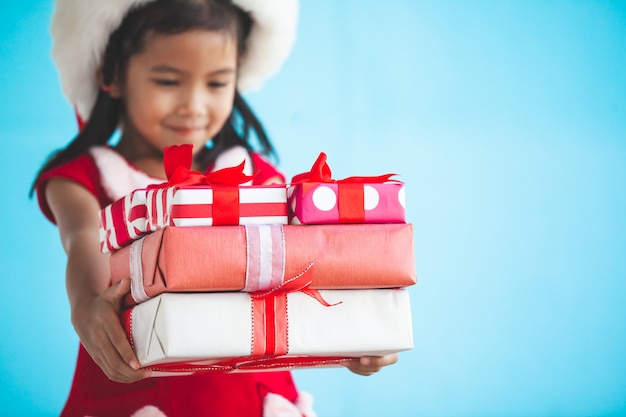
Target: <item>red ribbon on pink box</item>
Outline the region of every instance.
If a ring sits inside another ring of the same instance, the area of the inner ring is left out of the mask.
[[[337,180],[332,178],[332,173],[326,161],[327,157],[322,151],[313,165],[310,171],[294,176],[288,189],[288,196],[291,224],[322,224],[345,223],[405,223],[405,206],[404,183],[391,178],[397,174],[385,174],[378,176],[354,176]]]

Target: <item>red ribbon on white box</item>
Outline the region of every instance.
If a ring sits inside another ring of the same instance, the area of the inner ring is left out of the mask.
[[[296,356],[252,357],[248,356],[216,361],[211,360],[205,361],[198,361],[190,363],[182,362],[176,362],[147,366],[146,368],[158,373],[164,373],[156,376],[166,376],[174,374],[186,374],[216,372],[261,371],[300,368],[300,369],[338,366],[347,362],[356,359],[354,357],[340,356]]]
[[[250,351],[250,356],[225,359],[206,363],[177,363],[163,364],[147,367],[156,371],[167,372],[200,372],[266,369],[275,369],[295,367],[318,367],[324,365],[336,365],[350,359],[342,356],[322,357],[284,357],[289,353],[288,314],[288,306],[287,297],[289,293],[301,292],[313,298],[327,308],[341,303],[341,301],[333,304],[328,303],[317,290],[310,288],[311,282],[309,274],[313,266],[312,262],[297,276],[268,291],[260,291],[249,294],[251,302],[252,339]],[[135,344],[131,338],[131,345]]]
[[[112,252],[124,245],[144,235],[169,226],[210,226],[248,224],[287,224],[288,218],[285,187],[276,186],[268,187],[216,186],[193,187],[182,189],[178,187],[143,189],[137,190],[103,209],[100,213],[100,239],[103,252]]]
[[[150,190],[147,194],[147,231],[152,232],[167,226],[177,226],[175,219],[181,217],[202,218],[206,219],[206,225],[238,225],[240,220],[240,187],[220,186],[214,186],[210,188],[184,190],[187,194],[192,193],[202,197],[202,201],[198,201],[199,204],[175,204],[174,200],[178,187]]]
[[[152,232],[167,226],[175,226],[198,225],[210,226],[248,224],[287,224],[287,217],[286,192],[284,187],[254,187],[222,186],[218,185],[209,187],[193,187],[182,189],[175,187],[148,190],[146,199],[147,211],[147,232]]]
[[[312,281],[307,275],[313,266],[312,262],[302,273],[270,290],[251,293],[252,307],[252,325],[253,326],[251,356],[279,356],[287,354],[289,350],[288,341],[288,328],[287,293],[299,291],[312,297],[325,306],[331,306],[321,295],[318,291],[309,288]]]

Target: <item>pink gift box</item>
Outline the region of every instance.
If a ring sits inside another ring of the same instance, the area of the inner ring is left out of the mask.
[[[338,366],[355,357],[383,355],[413,349],[413,341],[409,293],[404,289],[347,290],[323,290],[310,292],[306,285],[294,282],[291,289],[270,294],[226,293],[163,294],[136,306],[124,313],[122,319],[129,339],[142,367],[150,368],[157,373],[232,372],[294,368]]]
[[[333,179],[330,168],[326,162],[327,155],[322,152],[315,161],[310,171],[294,176],[288,189],[288,195],[290,224],[325,224],[348,223],[406,223],[404,183],[390,178],[396,174],[384,174],[379,176],[351,177],[339,180]]]
[[[288,224],[288,215],[285,185],[270,185],[268,186],[238,186],[226,187],[206,186],[172,187],[137,190],[106,207],[100,212],[100,238],[101,248],[104,253],[112,252],[151,232],[170,226],[250,225],[255,224]]]
[[[306,182],[289,186],[287,191],[290,211],[290,224],[323,224],[346,223],[402,223],[406,222],[405,211],[405,188],[402,182],[371,183],[310,183]]]

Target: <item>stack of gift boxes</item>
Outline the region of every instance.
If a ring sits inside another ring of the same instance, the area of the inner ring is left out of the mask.
[[[238,371],[337,366],[356,357],[394,353],[413,348],[410,304],[406,287],[416,283],[412,225],[405,222],[404,185],[388,176],[333,179],[322,153],[309,172],[295,176],[289,185],[243,186],[242,166],[203,176],[175,161],[192,148],[181,147],[166,149],[165,159],[169,182],[134,192],[100,211],[102,251],[110,253],[112,283],[130,277],[131,288],[121,320],[141,365],[153,370],[155,375],[212,371]],[[177,170],[168,169],[167,163],[179,164]]]

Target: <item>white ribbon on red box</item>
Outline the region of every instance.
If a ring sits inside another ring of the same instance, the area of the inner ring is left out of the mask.
[[[246,225],[246,274],[244,292],[251,292],[268,291],[285,283],[285,242],[283,229],[281,225]],[[129,264],[131,283],[131,296],[136,303],[144,302],[151,298],[145,291],[143,279],[143,267],[141,254],[143,250],[143,237],[133,242],[130,246]],[[311,268],[312,264],[303,265],[302,274]]]

